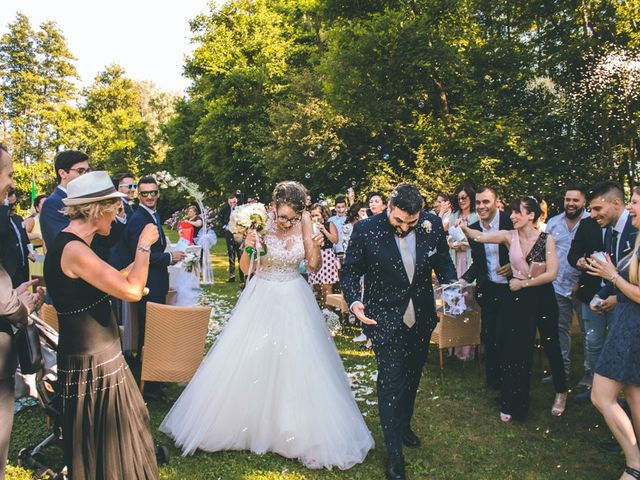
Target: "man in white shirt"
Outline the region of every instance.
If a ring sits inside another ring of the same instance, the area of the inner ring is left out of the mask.
[[[580,271],[571,266],[568,261],[568,254],[579,225],[582,219],[590,216],[585,210],[586,202],[586,197],[584,189],[576,184],[565,188],[564,203],[564,212],[551,218],[547,223],[546,232],[554,236],[559,265],[558,275],[553,285],[559,310],[559,319],[558,323],[559,339],[566,375],[570,374],[571,327],[574,311],[580,319],[580,301],[574,296],[577,288],[580,275]],[[588,369],[585,354],[585,369]]]

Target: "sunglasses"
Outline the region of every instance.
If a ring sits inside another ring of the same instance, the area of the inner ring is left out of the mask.
[[[457,197],[459,201],[460,200],[466,200],[470,198],[466,195],[461,195]]]
[[[71,168],[67,171],[74,171],[76,172],[81,176],[87,173],[91,172],[91,168]]]
[[[139,196],[146,198],[150,196],[150,197],[154,198],[158,196],[159,192],[158,190],[153,190],[151,191],[139,192]]]
[[[129,190],[133,190],[137,188],[137,184],[133,183],[135,184],[121,184],[117,187],[120,188],[126,187]]]

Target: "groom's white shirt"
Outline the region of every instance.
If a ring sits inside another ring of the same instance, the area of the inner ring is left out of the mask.
[[[414,229],[405,237],[407,242],[407,246],[415,264],[416,264],[416,234]],[[400,237],[394,233],[394,239],[396,243],[398,250],[401,251],[400,241]],[[353,313],[353,307],[358,304],[363,304],[359,301],[355,301],[350,305],[350,309]]]

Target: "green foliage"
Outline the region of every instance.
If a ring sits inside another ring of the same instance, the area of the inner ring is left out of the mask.
[[[0,40],[0,92],[3,102],[2,107],[4,132],[8,132],[9,136],[3,140],[11,145],[14,159],[23,163],[40,162],[49,159],[56,148],[56,126],[62,126],[64,115],[59,112],[64,109],[66,102],[75,98],[76,90],[73,82],[77,77],[77,72],[72,63],[74,59],[67,47],[65,38],[54,22],[44,22],[37,32],[32,28],[27,17],[19,13],[14,22],[8,25],[8,32],[4,34]]]

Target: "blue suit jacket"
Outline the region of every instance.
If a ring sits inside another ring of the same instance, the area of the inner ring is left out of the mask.
[[[64,191],[57,187],[51,195],[49,195],[44,203],[40,213],[40,223],[42,235],[45,245],[51,245],[53,241],[60,231],[67,227],[69,223],[69,218],[60,211],[65,207],[62,200],[68,196]]]
[[[109,263],[119,269],[126,267],[134,260],[140,234],[146,225],[150,223],[155,225],[155,220],[146,209],[139,207],[134,212],[132,216],[128,218],[125,230],[118,244],[112,253]],[[150,260],[148,277],[146,285],[149,289],[149,296],[166,296],[169,288],[169,277],[167,268],[171,262],[171,255],[164,252],[167,244],[166,236],[161,232],[159,240],[151,246]]]
[[[403,323],[403,316],[412,298],[416,316],[415,332],[427,341],[437,321],[433,294],[432,273],[434,269],[441,283],[449,283],[457,281],[457,275],[449,253],[449,249],[441,220],[436,214],[421,212],[416,231],[416,266],[413,281],[409,282],[395,238],[395,232],[389,223],[387,212],[382,213],[355,223],[346,254],[341,276],[341,284],[347,305],[361,300],[360,278],[364,276],[364,291],[362,301],[365,306],[365,314],[378,322],[375,326],[363,325],[364,333],[376,344],[383,344],[389,341],[397,330]],[[431,223],[431,231],[427,232],[423,225],[426,221]]]
[[[628,216],[626,223],[618,243],[617,260],[618,264],[626,256],[633,251],[634,246],[637,233],[637,229],[632,224],[632,217]],[[611,282],[606,281],[598,293],[598,296],[603,299],[615,294],[615,288]]]

